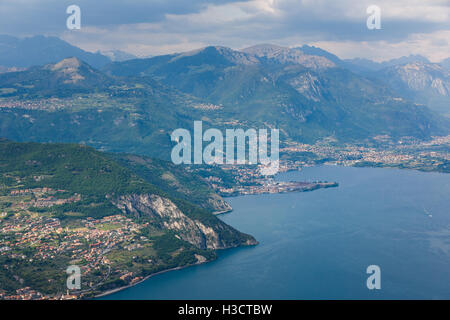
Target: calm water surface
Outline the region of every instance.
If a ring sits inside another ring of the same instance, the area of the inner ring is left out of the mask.
[[[339,182],[339,187],[310,192],[267,195],[242,196],[228,199],[235,211],[220,217],[227,223],[242,231],[253,235],[261,243],[256,247],[232,249],[220,252],[218,261],[156,276],[136,286],[105,297],[107,299],[354,299],[417,299],[450,299],[450,174],[426,173],[408,170],[365,168],[350,168],[335,166],[320,166],[279,175],[277,179],[306,181],[323,180]],[[373,264],[381,267],[381,290],[368,290],[366,286],[366,267]]]

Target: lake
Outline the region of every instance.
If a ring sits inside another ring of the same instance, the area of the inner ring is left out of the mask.
[[[374,168],[357,168],[334,166],[309,167],[299,172],[282,173],[276,179],[306,181],[322,180],[339,182],[339,187],[306,192],[281,194],[244,196],[227,199],[234,209],[232,213],[219,216],[227,223],[241,231],[251,234],[260,242],[259,246],[226,250],[219,252],[219,258],[213,262],[155,276],[135,286],[108,296],[103,299],[450,299],[450,174],[426,173],[409,170]],[[369,290],[366,285],[367,275],[366,268],[370,265],[378,265],[381,270],[381,290]]]

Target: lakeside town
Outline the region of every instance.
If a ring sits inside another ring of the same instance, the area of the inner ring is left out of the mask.
[[[81,197],[78,193],[64,199],[56,199],[57,192],[62,190],[54,190],[49,188],[11,190],[9,195],[0,197],[0,202],[7,205],[0,214],[0,259],[11,263],[0,265],[0,270],[5,273],[14,273],[14,269],[29,265],[31,270],[34,261],[44,264],[50,264],[59,261],[63,265],[75,264],[80,267],[82,273],[84,290],[57,294],[53,295],[44,294],[27,286],[16,290],[16,294],[12,294],[0,289],[0,299],[10,300],[21,299],[75,299],[83,297],[87,293],[94,290],[113,274],[124,282],[132,284],[142,280],[142,277],[136,275],[131,271],[115,266],[108,254],[115,249],[130,251],[136,250],[148,246],[149,239],[139,233],[142,229],[148,227],[148,223],[139,224],[129,218],[119,214],[96,219],[89,217],[63,224],[61,220],[46,212],[36,212],[40,207],[49,209],[53,206],[80,201]],[[50,273],[48,282],[55,282],[56,287],[60,285],[60,278],[66,276],[63,269],[60,275]],[[23,279],[15,275],[14,280],[24,284]],[[152,264],[151,259],[147,263]]]
[[[282,170],[297,170],[302,167],[320,164],[351,166],[369,166],[394,167],[414,169],[424,171],[433,171],[448,172],[450,159],[450,136],[444,136],[434,137],[428,141],[422,141],[409,137],[405,137],[397,141],[393,141],[391,137],[386,135],[374,137],[374,141],[380,144],[369,143],[365,145],[360,144],[356,145],[349,144],[337,145],[335,140],[331,139],[326,139],[313,145],[297,143],[298,142],[288,142],[285,147],[279,150],[282,154],[283,164]]]
[[[373,140],[382,143],[383,147],[374,144],[360,145],[345,144],[341,145],[331,138],[325,139],[312,145],[289,141],[280,150],[279,172],[299,171],[306,167],[321,165],[331,165],[377,167],[389,167],[404,168],[425,171],[450,172],[450,136],[436,137],[428,141],[421,141],[406,137],[394,142],[389,136],[377,136]],[[202,174],[218,194],[225,197],[229,196],[309,191],[321,188],[334,187],[338,186],[338,182],[315,181],[279,181],[273,176],[262,175],[263,165],[220,165],[220,170],[213,170],[208,167],[189,166],[187,170]]]
[[[231,185],[224,185],[222,177],[216,176],[208,176],[206,179],[217,193],[224,197],[228,197],[242,195],[271,194],[293,192],[301,192],[312,191],[321,188],[338,187],[338,182],[314,181],[310,182],[300,181],[277,181],[274,176],[266,176],[261,173],[261,166],[223,166],[222,170],[227,171],[235,177],[235,184]]]

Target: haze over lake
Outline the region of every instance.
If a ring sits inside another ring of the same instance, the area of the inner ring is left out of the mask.
[[[102,299],[367,299],[371,298],[416,299],[450,299],[450,175],[406,170],[370,168],[353,168],[333,166],[323,166],[280,174],[279,180],[323,180],[339,182],[339,187],[310,192],[266,195],[243,196],[227,199],[234,208],[234,212],[220,216],[225,222],[242,231],[253,235],[261,243],[255,247],[232,249],[221,252],[218,259],[213,262],[155,276],[135,286],[108,296]],[[378,265],[381,269],[381,290],[368,290],[366,286],[366,268],[370,265]]]

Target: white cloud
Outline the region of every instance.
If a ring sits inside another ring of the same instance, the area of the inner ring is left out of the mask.
[[[369,32],[366,27],[366,8],[374,2],[370,0],[346,0],[340,1],[310,0],[253,0],[218,4],[211,3],[192,13],[166,14],[164,20],[155,22],[115,25],[107,27],[85,27],[78,33],[64,32],[63,37],[70,42],[89,50],[98,50],[119,49],[138,55],[155,55],[189,50],[208,45],[221,45],[238,48],[264,42],[269,42],[282,45],[314,44],[345,58],[358,56],[380,60],[384,60],[410,54],[422,54],[435,62],[449,56],[450,29],[449,20],[450,1],[438,0],[402,0],[394,1],[380,0],[375,2],[381,9],[383,30]]]
[[[434,32],[430,34],[413,34],[403,41],[393,43],[385,41],[360,41],[362,42],[350,41],[337,42],[331,41],[321,41],[313,42],[312,44],[334,53],[342,58],[351,58],[362,57],[378,61],[382,61],[409,55],[423,55],[433,62],[438,62],[450,56],[450,30],[443,30]]]

